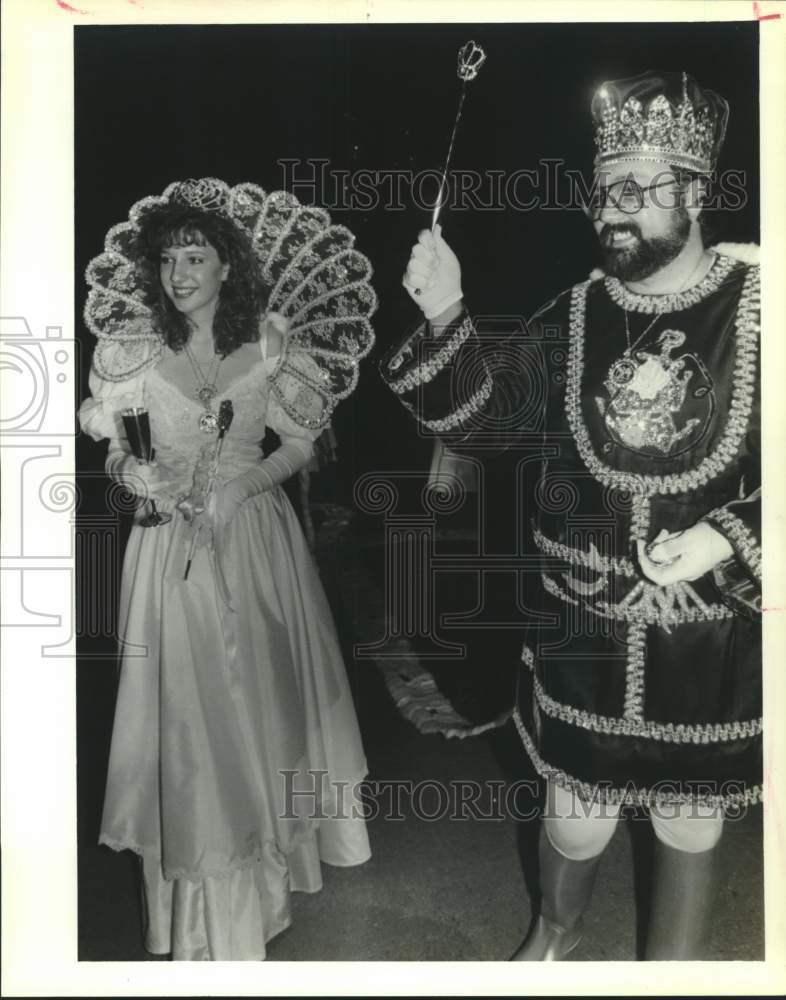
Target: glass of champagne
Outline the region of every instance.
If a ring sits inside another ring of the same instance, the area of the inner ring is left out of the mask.
[[[139,462],[150,465],[154,456],[154,450],[152,446],[148,410],[143,407],[131,407],[122,411],[122,417],[126,433],[132,452]],[[140,519],[139,523],[144,527],[157,526],[167,523],[172,520],[172,515],[158,512],[155,502],[151,497],[150,501],[152,512]]]

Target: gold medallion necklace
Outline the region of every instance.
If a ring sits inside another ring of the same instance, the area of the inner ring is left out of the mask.
[[[206,433],[211,433],[217,429],[218,423],[218,416],[211,408],[212,402],[218,393],[217,384],[218,373],[224,357],[214,358],[210,363],[206,376],[203,371],[203,367],[194,357],[189,346],[185,345],[185,352],[194,373],[196,386],[195,398],[201,403],[204,409],[199,418],[199,428]]]

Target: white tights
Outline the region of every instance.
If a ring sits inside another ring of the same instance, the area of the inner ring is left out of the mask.
[[[571,860],[585,860],[601,854],[614,834],[621,807],[597,802],[587,803],[570,791],[548,781],[544,828],[551,845],[560,853]],[[720,840],[723,824],[723,815],[720,809],[698,803],[655,807],[650,810],[650,818],[656,837],[666,845],[681,851],[698,853],[711,849]]]

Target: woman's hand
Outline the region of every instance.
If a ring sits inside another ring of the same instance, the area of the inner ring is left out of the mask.
[[[418,242],[413,246],[402,284],[428,320],[436,320],[451,306],[460,301],[462,297],[460,264],[456,256],[441,235],[441,225],[437,224],[433,232],[424,229],[419,235]]]
[[[154,462],[149,463],[141,462],[131,454],[121,452],[107,457],[106,472],[126,489],[144,501],[153,500],[172,500],[169,490],[173,481],[166,471]]]
[[[701,521],[682,532],[671,533],[663,529],[648,546],[641,539],[637,542],[639,563],[644,574],[656,585],[663,586],[680,582],[696,580],[733,554],[733,549],[726,537],[706,522]]]
[[[219,528],[216,518],[216,489],[212,489],[207,498],[196,498],[191,495],[180,500],[177,504],[177,509],[191,529],[192,533],[192,545],[195,550],[213,543],[215,535]]]

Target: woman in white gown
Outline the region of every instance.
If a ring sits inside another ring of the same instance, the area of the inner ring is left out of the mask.
[[[98,338],[90,378],[91,395],[79,410],[82,428],[96,439],[109,438],[107,473],[173,519],[156,527],[133,526],[125,557],[118,619],[122,664],[100,840],[116,850],[130,849],[142,857],[148,951],[188,960],[264,959],[266,942],[290,924],[289,891],[321,889],[320,861],[342,866],[361,864],[371,853],[355,787],[367,772],[355,713],[329,608],[300,526],[280,483],[306,464],[335,403],[355,387],[358,361],[374,343],[368,318],[376,307],[367,260],[353,248],[349,231],[331,224],[324,210],[303,207],[290,195],[207,179],[178,183],[132,207],[128,222],[109,230],[104,251],[87,269],[91,290],[84,316]],[[130,406],[147,409],[156,464],[142,465],[131,455],[120,414]],[[216,414],[229,399],[235,416],[217,452]],[[263,460],[259,445],[267,426],[278,432],[282,446]]]

